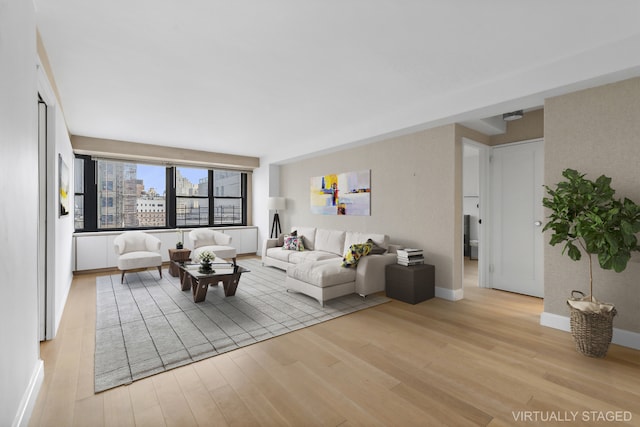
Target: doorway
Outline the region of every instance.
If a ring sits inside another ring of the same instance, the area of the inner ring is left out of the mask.
[[[47,259],[47,214],[48,208],[47,185],[47,175],[48,171],[47,164],[48,151],[47,136],[47,105],[39,93],[38,98],[38,183],[39,189],[38,216],[37,283],[38,287],[39,327],[39,338],[41,342],[47,339],[48,300],[47,291],[48,264]]]
[[[463,287],[478,287],[478,244],[479,240],[478,235],[479,207],[479,149],[471,144],[465,143],[463,146],[463,216],[464,226],[463,230],[464,274],[463,278],[464,282]]]
[[[485,272],[484,245],[482,218],[486,216],[486,207],[483,202],[487,192],[485,175],[487,171],[488,154],[490,147],[463,137],[463,181],[463,186],[462,190],[463,196],[462,206],[463,210],[463,261],[463,288],[474,287],[486,287]]]

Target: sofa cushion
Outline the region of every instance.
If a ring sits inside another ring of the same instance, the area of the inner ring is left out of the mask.
[[[284,239],[283,249],[287,250],[296,251],[303,251],[305,248],[303,242],[302,237],[296,236],[286,236]]]
[[[267,249],[267,256],[284,262],[289,262],[289,258],[291,254],[298,253],[283,249],[283,247],[273,247],[275,248],[271,248]]]
[[[342,268],[339,258],[334,259],[298,264],[288,267],[287,272],[288,276],[296,279],[322,288],[351,282],[355,281],[356,273],[355,269]]]
[[[315,250],[315,242],[316,228],[310,227],[292,227],[291,231],[297,231],[297,235],[303,237],[303,241],[304,247],[308,250]]]
[[[324,260],[329,259],[341,259],[341,257],[332,253],[322,251],[314,250],[316,251],[293,252],[289,257],[289,263],[296,264],[304,262],[312,262]]]
[[[370,239],[377,245],[385,249],[389,248],[388,247],[388,236],[384,234],[367,233],[347,231],[345,236],[344,251],[341,253],[346,253],[350,246],[354,244],[359,244],[367,242]]]
[[[342,267],[356,267],[361,257],[368,255],[370,252],[373,244],[367,243],[360,244],[352,244],[345,254],[342,261]]]
[[[343,255],[344,242],[346,233],[343,231],[335,230],[317,229],[315,239],[314,250],[329,252],[339,256]]]

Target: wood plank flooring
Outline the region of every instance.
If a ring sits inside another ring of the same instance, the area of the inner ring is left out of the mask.
[[[576,353],[570,334],[538,325],[543,306],[540,299],[470,286],[465,288],[465,299],[457,302],[433,299],[414,306],[395,301],[227,353],[98,394],[93,394],[93,359],[95,339],[95,274],[75,276],[56,340],[41,343],[41,356],[45,364],[45,379],[29,426],[415,426],[612,425],[640,425],[640,352],[612,344],[607,359],[591,359]],[[604,420],[605,416],[620,416],[620,422]],[[566,421],[576,411],[576,422]]]

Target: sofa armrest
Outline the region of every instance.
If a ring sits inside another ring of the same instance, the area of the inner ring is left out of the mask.
[[[403,248],[403,246],[395,244],[389,244],[387,250],[388,250],[387,254],[397,254],[397,250]]]
[[[386,265],[397,263],[397,255],[394,253],[387,253],[380,255],[369,255],[361,258],[358,263],[356,273],[356,293],[362,296],[366,296],[373,293],[380,292],[385,290],[385,273]]]
[[[267,250],[274,247],[277,247],[278,239],[276,238],[268,238],[263,241],[262,252],[262,256],[263,258],[267,255]]]

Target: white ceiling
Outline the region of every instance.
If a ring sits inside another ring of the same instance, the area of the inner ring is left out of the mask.
[[[69,130],[71,134],[263,157],[263,161],[280,161],[335,147],[454,121],[481,119],[517,109],[541,106],[543,97],[640,74],[640,2],[633,0],[600,1],[578,0],[483,1],[471,0],[251,0],[241,1],[203,0],[35,0],[38,26],[51,63]]]

